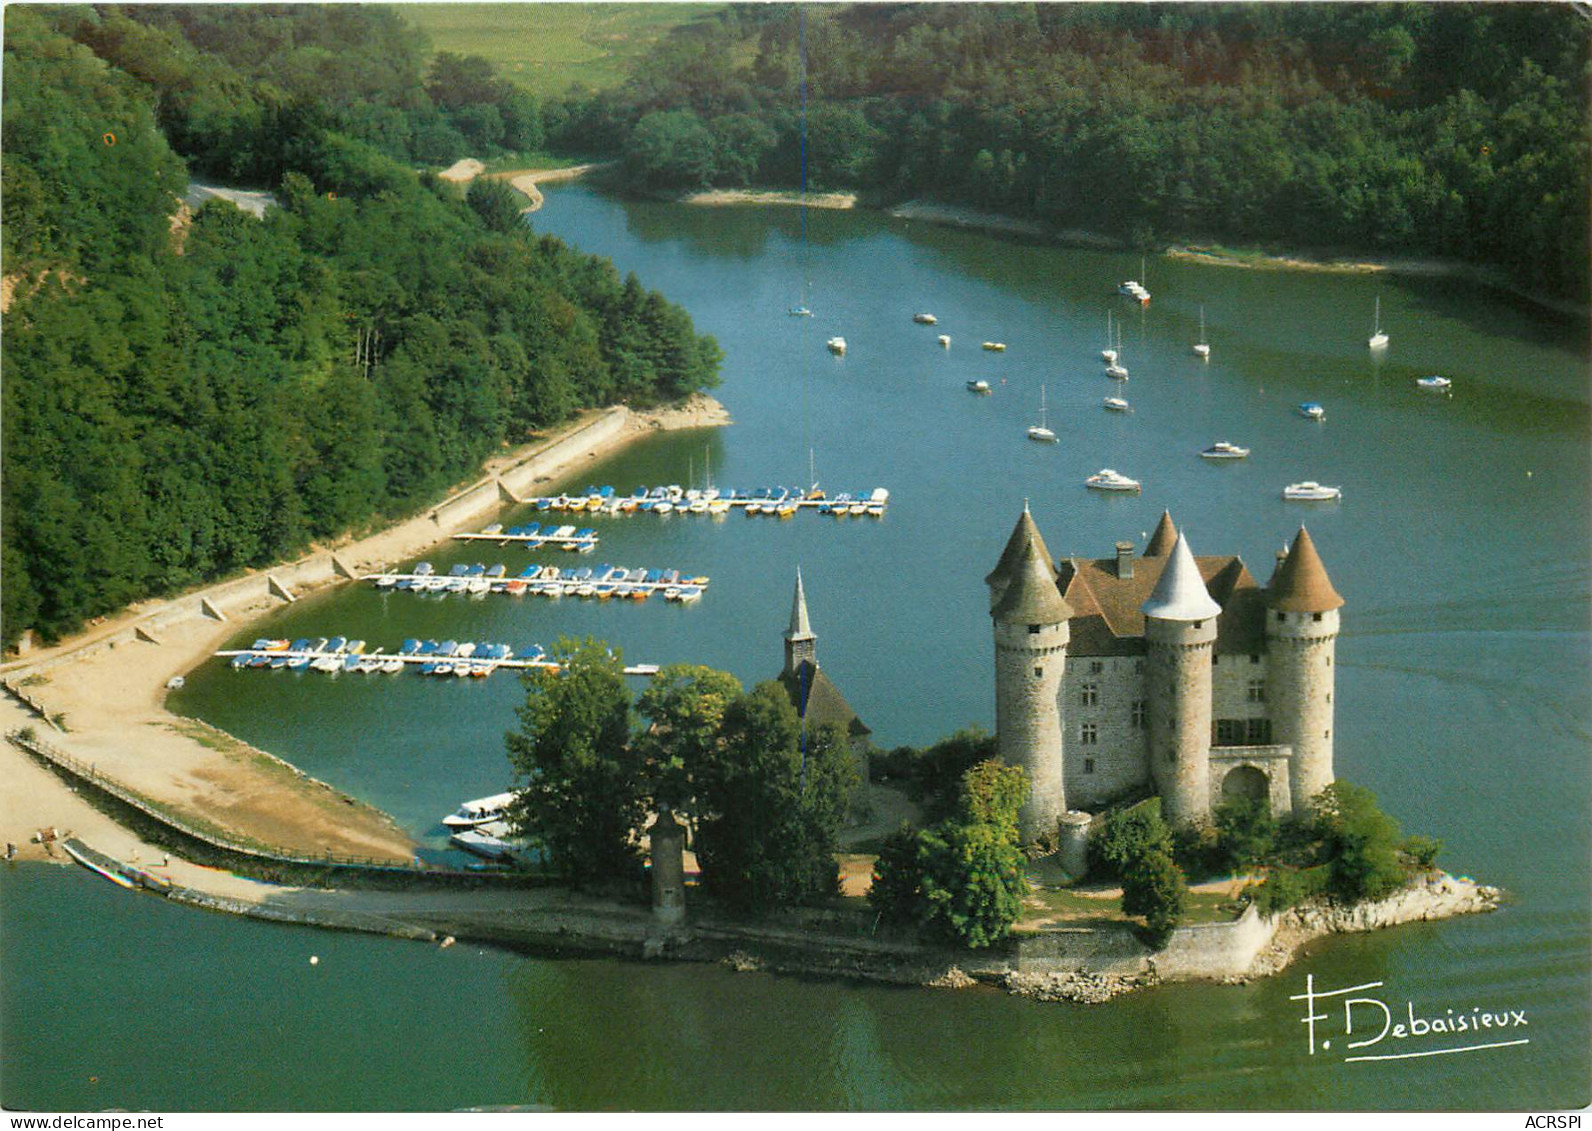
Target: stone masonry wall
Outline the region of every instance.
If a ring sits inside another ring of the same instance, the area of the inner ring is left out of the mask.
[[[1066,797],[1073,807],[1087,809],[1144,783],[1149,775],[1147,756],[1148,728],[1133,725],[1133,702],[1147,698],[1145,682],[1146,659],[1142,656],[1091,657],[1070,655],[1061,690]],[[1094,724],[1096,741],[1090,746],[1083,742],[1083,724]],[[1088,687],[1094,687],[1094,705],[1086,703]]]
[[[1062,723],[1058,695],[1066,663],[1066,652],[1070,631],[1066,622],[1040,626],[1038,633],[1029,633],[1027,625],[994,623],[996,719],[999,758],[1007,765],[1023,765],[1031,785],[1030,798],[1019,814],[1020,826],[1025,842],[1055,831],[1057,818],[1067,810],[1063,778],[1061,736]]]
[[[1312,798],[1333,780],[1334,666],[1338,616],[1336,610],[1320,614],[1319,622],[1309,613],[1279,613],[1268,610],[1268,696],[1273,714],[1273,741],[1293,746],[1294,758],[1291,770],[1291,789],[1294,812],[1306,812]]]

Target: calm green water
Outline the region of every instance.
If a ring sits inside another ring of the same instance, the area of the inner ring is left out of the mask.
[[[1443,837],[1448,867],[1507,887],[1512,902],[1494,916],[1321,943],[1285,977],[1249,987],[1171,987],[1096,1008],[1038,1005],[991,992],[933,993],[611,962],[550,961],[271,927],[174,909],[68,872],[5,872],[4,1100],[15,1107],[436,1108],[522,1102],[573,1108],[1549,1107],[1588,1102],[1588,659],[1589,413],[1586,328],[1451,282],[1221,270],[1152,259],[1148,311],[1114,298],[1115,282],[1141,273],[1136,258],[1023,245],[860,214],[813,214],[804,245],[795,210],[623,205],[581,187],[554,190],[535,225],[613,260],[683,304],[726,349],[724,400],[735,427],[655,438],[618,455],[574,485],[702,481],[744,488],[806,480],[810,454],[827,489],[890,488],[887,519],[595,518],[603,543],[592,557],[494,548],[442,549],[429,560],[673,566],[715,579],[697,606],[418,597],[356,588],[303,601],[242,637],[346,634],[394,649],[405,636],[551,643],[559,634],[599,634],[637,662],[704,661],[752,682],[775,674],[796,564],[803,568],[822,661],[883,745],[924,742],[968,722],[992,725],[991,653],[983,578],[1026,497],[1054,553],[1105,556],[1116,539],[1140,537],[1167,506],[1200,553],[1239,552],[1264,581],[1275,549],[1306,520],[1346,605],[1339,651],[1337,772],[1376,791],[1407,828]],[[508,782],[500,735],[513,721],[517,682],[233,672],[213,662],[193,674],[173,702],[380,806],[439,851],[443,813]],[[1296,1001],[1308,972],[1324,987],[1376,982],[1395,1011],[1524,1010],[1531,1044],[1470,1054],[1363,1064],[1307,1050]],[[1123,317],[1132,416],[1104,413],[1099,357],[1108,309]],[[1305,477],[1344,486],[1341,505],[1283,504],[1280,487]],[[1096,497],[1081,480],[1106,465],[1144,481],[1142,497]],[[1195,453],[1218,438],[1253,447],[1243,464],[1211,467]],[[1393,346],[1378,363],[1363,346],[1376,296]],[[1058,446],[1028,443],[1044,384]],[[1416,394],[1412,378],[1435,371],[1455,379],[1452,399]],[[1202,303],[1213,357],[1190,356]],[[1292,415],[1307,398],[1327,405],[1324,425]],[[974,376],[996,386],[987,399],[963,391]],[[822,345],[839,332],[851,348],[837,360]],[[940,315],[937,328],[909,322],[922,309]],[[985,338],[1009,343],[1003,356],[978,350]]]

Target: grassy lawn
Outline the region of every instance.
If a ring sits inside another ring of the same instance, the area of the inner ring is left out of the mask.
[[[1044,888],[1029,897],[1021,921],[1030,927],[1041,921],[1059,919],[1071,922],[1087,920],[1127,921],[1120,908],[1120,898],[1114,894],[1110,896],[1085,894],[1073,889]],[[1224,892],[1189,892],[1185,913],[1181,921],[1185,924],[1196,924],[1230,922],[1237,916],[1231,896]]]
[[[541,96],[559,95],[578,82],[597,91],[618,85],[628,74],[633,63],[673,28],[725,7],[719,3],[557,3],[517,4],[463,2],[395,5],[404,19],[427,34],[435,51],[482,56],[494,63],[502,76]]]

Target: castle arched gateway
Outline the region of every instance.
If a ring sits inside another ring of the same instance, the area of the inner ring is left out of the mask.
[[[1221,802],[1239,800],[1264,802],[1270,810],[1270,783],[1265,773],[1257,767],[1249,765],[1240,765],[1227,773],[1222,782],[1221,789]]]

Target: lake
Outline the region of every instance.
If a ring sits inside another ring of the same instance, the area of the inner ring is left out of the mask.
[[[613,261],[681,304],[726,350],[721,398],[736,424],[646,439],[569,484],[800,485],[891,491],[886,518],[624,516],[591,519],[603,542],[591,557],[459,543],[428,555],[441,572],[454,562],[671,567],[714,579],[698,604],[435,598],[354,586],[304,599],[239,636],[357,636],[393,651],[406,636],[551,644],[561,635],[599,635],[636,663],[706,662],[751,683],[777,674],[796,567],[803,571],[820,661],[885,748],[993,722],[992,649],[983,578],[1027,499],[1052,553],[1104,558],[1118,539],[1141,541],[1166,507],[1199,554],[1240,554],[1263,583],[1276,550],[1305,521],[1345,603],[1338,651],[1336,773],[1373,790],[1406,830],[1441,837],[1446,867],[1508,890],[1497,914],[1318,943],[1286,975],[1248,986],[1169,986],[1096,1007],[1040,1004],[981,989],[957,994],[609,961],[558,961],[258,924],[169,907],[73,872],[21,867],[0,877],[8,971],[1,1021],[8,1107],[437,1109],[500,1103],[575,1108],[1540,1108],[1588,1103],[1589,777],[1589,353],[1585,325],[1449,280],[1242,270],[1028,244],[849,211],[800,214],[795,208],[632,204],[571,184],[553,188],[532,226]],[[217,660],[195,671],[171,702],[390,812],[434,853],[445,850],[440,816],[509,782],[502,740],[523,691],[507,674],[481,681],[231,671]],[[1456,1056],[1362,1063],[1309,1051],[1296,1001],[1310,973],[1319,987],[1371,983],[1399,1014],[1520,1010],[1530,1043]],[[1281,487],[1305,478],[1343,487],[1340,504],[1284,503]],[[1082,484],[1104,466],[1143,481],[1141,496],[1097,496]],[[1121,323],[1125,386],[1101,375],[1108,312]],[[1252,447],[1249,460],[1213,466],[1196,453],[1222,439]],[[1392,346],[1380,357],[1365,348],[1376,299]],[[1435,372],[1454,379],[1453,397],[1417,393],[1414,378]],[[1043,394],[1056,446],[1028,442]],[[1129,276],[1155,293],[1147,309],[1115,296]],[[1203,305],[1210,361],[1191,355]],[[1307,399],[1327,407],[1320,424],[1293,411]],[[1132,414],[1104,412],[1110,394],[1129,397]],[[838,333],[849,343],[843,359],[823,348]],[[970,396],[969,379],[988,380],[993,396]]]

